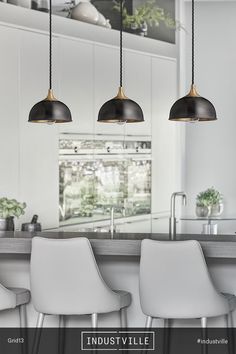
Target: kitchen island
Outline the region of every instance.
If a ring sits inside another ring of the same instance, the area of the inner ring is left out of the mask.
[[[168,240],[168,234],[115,233],[112,240],[109,233],[98,233],[56,232],[43,231],[38,233],[16,232],[0,232],[0,282],[7,286],[14,286],[30,288],[29,273],[31,246],[33,236],[40,236],[54,238],[89,237],[102,275],[109,286],[114,289],[123,289],[129,291],[132,295],[132,303],[128,310],[128,325],[140,327],[144,325],[145,321],[145,317],[141,311],[139,297],[139,261],[141,240],[145,238],[160,240]],[[186,234],[178,234],[176,240],[183,240],[196,239],[201,243],[208,265],[211,275],[217,287],[220,291],[236,294],[236,236],[232,235],[221,235],[213,236]],[[0,314],[0,326],[17,326],[18,316],[17,311],[13,310]],[[99,316],[99,326],[115,326],[119,324],[119,318],[116,312]],[[67,320],[67,326],[89,326],[90,322],[88,316],[70,316]],[[36,322],[36,313],[31,302],[27,308],[29,323],[30,326],[34,326]],[[55,316],[48,316],[46,320],[46,326],[58,326],[58,318]],[[210,326],[222,326],[224,323],[222,318],[217,318],[209,321]],[[199,326],[199,321],[179,321],[177,325],[195,326]],[[162,320],[157,320],[153,325],[162,326]],[[235,315],[235,326],[236,324],[236,313]]]
[[[168,234],[150,233],[115,233],[113,239],[111,239],[110,233],[98,233],[92,232],[88,233],[76,232],[49,232],[48,231],[31,233],[27,232],[0,232],[0,254],[31,254],[31,249],[32,237],[39,236],[49,238],[61,239],[79,237],[87,237],[91,243],[95,254],[99,256],[130,256],[128,257],[140,256],[140,248],[142,239],[148,238],[155,240],[168,240]],[[199,241],[203,249],[205,257],[210,258],[215,258],[236,259],[236,235],[211,235],[209,236],[197,234],[178,234],[176,239],[179,241],[184,240],[189,240],[193,239]]]

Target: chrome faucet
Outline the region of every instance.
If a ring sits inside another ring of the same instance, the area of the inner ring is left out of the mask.
[[[183,192],[176,192],[171,195],[170,211],[169,226],[169,237],[172,241],[176,239],[176,225],[175,206],[175,201],[177,196],[181,196],[183,205],[186,205],[187,201],[187,197],[185,193]]]
[[[116,230],[115,230],[114,215],[114,207],[111,207],[110,212],[110,230],[109,230],[111,235],[111,239],[115,238],[114,237],[114,234]]]

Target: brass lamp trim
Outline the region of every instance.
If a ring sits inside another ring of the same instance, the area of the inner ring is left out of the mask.
[[[47,98],[46,96],[45,100],[50,101],[57,101],[57,100],[54,95],[53,92],[52,88],[51,90],[50,88],[48,91]]]
[[[114,97],[114,99],[127,99],[129,98],[125,95],[124,90],[122,86],[120,86],[118,90],[118,92],[117,96]]]
[[[189,93],[185,96],[188,97],[200,97],[200,96],[197,91],[196,88],[197,87],[193,84],[192,83]]]

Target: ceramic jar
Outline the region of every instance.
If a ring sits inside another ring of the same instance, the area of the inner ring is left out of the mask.
[[[105,27],[107,26],[107,21],[105,17],[99,12],[98,15],[99,17],[98,18],[97,25]]]
[[[221,215],[224,209],[224,207],[223,203],[219,203],[211,206],[210,215],[216,217]]]
[[[94,5],[92,4],[88,1],[80,1],[71,11],[71,18],[75,20],[76,20],[93,24],[97,24],[99,20],[99,13]]]

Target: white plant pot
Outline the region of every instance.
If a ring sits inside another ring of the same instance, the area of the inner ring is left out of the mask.
[[[97,24],[97,23],[99,19],[99,13],[96,8],[97,7],[93,6],[90,2],[80,2],[79,4],[74,7],[71,11],[71,18],[75,20],[76,20],[93,24]]]
[[[219,204],[213,205],[211,206],[211,210],[210,215],[215,217],[219,216],[223,213],[224,207],[223,203],[217,203]]]

